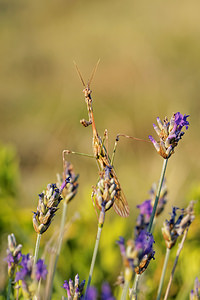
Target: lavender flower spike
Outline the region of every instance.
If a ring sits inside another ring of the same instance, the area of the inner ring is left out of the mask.
[[[142,274],[146,269],[149,263],[152,258],[154,259],[154,255],[155,251],[154,252],[153,247],[154,239],[152,234],[147,232],[146,230],[142,230],[134,241],[131,239],[127,241],[126,247],[125,248],[124,239],[120,236],[120,240],[116,242],[119,244],[121,254],[123,259],[123,263],[125,268],[125,280],[128,281],[132,278],[132,272],[134,271],[138,274]]]
[[[69,181],[69,179],[67,179],[62,184],[60,189],[57,188],[56,184],[48,184],[47,187],[46,191],[44,191],[40,194],[39,195],[39,199],[37,209],[33,216],[33,226],[36,232],[40,234],[44,233],[48,228],[50,225],[52,220],[55,215],[56,211],[58,210],[58,206],[60,202],[62,199],[61,194],[64,188]]]
[[[14,235],[13,233],[9,235],[8,236],[8,243],[7,256],[5,260],[7,261],[8,265],[8,274],[10,278],[12,278],[18,265],[19,265],[19,262],[22,256],[21,251],[22,246],[20,243],[18,246]]]
[[[43,260],[42,259],[38,260],[34,268],[33,257],[29,256],[31,255],[29,254],[25,255],[22,255],[22,260],[20,266],[21,266],[20,270],[16,273],[15,279],[15,283],[16,282],[20,280],[22,281],[21,288],[22,286],[22,291],[24,298],[22,299],[32,299],[35,294],[36,291],[38,286],[38,282],[42,279],[46,279],[47,271],[46,265],[45,265]]]
[[[198,279],[198,277],[196,277],[194,285],[194,289],[192,290],[191,291],[190,296],[190,300],[198,300],[200,297],[200,283]]]
[[[174,148],[178,145],[179,140],[181,139],[185,132],[181,130],[185,127],[186,131],[188,129],[189,123],[186,119],[190,116],[189,115],[185,115],[183,116],[180,112],[176,112],[171,118],[169,122],[166,116],[162,123],[159,117],[157,119],[158,126],[157,127],[154,123],[153,126],[159,138],[159,139],[158,143],[150,134],[149,137],[150,141],[152,142],[157,152],[165,159],[169,158],[174,152]]]
[[[85,280],[83,280],[80,284],[79,282],[79,278],[78,273],[75,277],[74,283],[70,278],[69,281],[65,280],[63,286],[61,287],[65,289],[67,293],[68,299],[79,300],[77,299],[82,299],[84,286],[85,284]]]
[[[47,269],[46,265],[45,265],[43,260],[41,259],[39,259],[36,264],[35,276],[38,282],[39,280],[40,282],[40,278],[41,279],[45,280],[48,272]]]
[[[64,164],[64,170],[62,175],[58,174],[57,175],[57,186],[62,190],[62,194],[63,200],[65,203],[69,203],[74,197],[77,193],[78,189],[78,182],[79,174],[75,174],[73,166],[70,162],[65,161]],[[65,182],[67,178],[67,185],[66,183],[63,189],[63,185]]]

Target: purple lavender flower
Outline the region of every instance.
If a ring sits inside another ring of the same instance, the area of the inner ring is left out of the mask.
[[[56,186],[56,184],[49,184],[47,185],[47,189],[43,193],[39,194],[39,198],[37,210],[38,211],[34,212],[33,219],[33,226],[36,232],[41,234],[45,232],[48,229],[55,214],[58,209],[59,204],[62,199],[61,194],[62,193],[64,188],[69,181],[69,178],[63,182],[59,190]]]
[[[22,246],[21,244],[17,245],[17,244],[14,234],[10,234],[9,236],[8,234],[8,242],[7,257],[4,259],[7,261],[8,265],[8,273],[9,277],[13,277],[17,266],[19,265],[19,262],[22,256],[21,251]]]
[[[79,277],[78,273],[75,277],[74,283],[73,280],[69,279],[69,281],[65,280],[63,285],[62,288],[64,288],[67,292],[68,298],[71,299],[82,299],[84,286],[85,284],[85,280],[83,280],[80,284],[79,281]]]
[[[45,265],[43,260],[41,259],[39,259],[36,264],[36,268],[35,273],[36,278],[39,282],[40,279],[44,279],[45,281],[48,272],[47,269],[46,265]]]
[[[31,256],[30,258],[30,254],[26,254],[28,255],[22,255],[22,260],[20,264],[21,268],[16,274],[15,280],[16,282],[20,280],[25,281],[27,280],[25,279],[30,279],[32,275],[33,267],[33,260]],[[41,259],[39,259],[36,264],[34,277],[38,282],[41,278],[44,279],[45,279],[48,272],[47,271],[46,265],[45,265],[43,260]]]
[[[169,220],[165,220],[164,225],[163,223],[162,233],[165,240],[166,247],[170,249],[174,246],[176,242],[179,235],[177,231],[179,227],[180,223],[183,218],[184,214],[184,211],[176,207],[172,207],[172,210],[171,217]],[[176,221],[177,211],[178,209],[180,212],[180,214]]]
[[[23,267],[16,273],[15,282],[16,280],[16,282],[20,280],[25,281],[26,277],[31,277],[32,269],[32,261],[29,254],[25,255],[22,255],[22,260],[20,265]]]
[[[140,209],[140,213],[138,217],[137,217],[135,229],[135,237],[137,237],[140,233],[142,230],[147,229],[147,228],[149,224],[150,219],[153,208],[151,202],[151,200],[147,200],[142,203],[142,204],[136,206]]]
[[[179,140],[181,139],[184,134],[182,130],[185,125],[186,130],[188,129],[189,123],[186,119],[190,116],[189,115],[185,115],[183,116],[180,112],[176,112],[171,118],[169,122],[167,118],[165,118],[163,122],[162,122],[158,116],[157,121],[158,125],[157,127],[154,123],[153,125],[154,129],[156,132],[159,138],[159,142],[156,142],[154,138],[150,135],[149,138],[153,144],[159,154],[165,159],[169,158],[174,152],[174,148],[178,145]]]
[[[75,174],[73,166],[70,162],[65,161],[64,164],[64,170],[62,176],[59,174],[58,173],[57,178],[58,184],[57,182],[58,187],[62,187],[61,186],[66,179],[69,179],[68,182],[62,192],[62,196],[64,201],[67,203],[68,203],[73,199],[76,194],[78,190],[78,186],[79,186],[77,181],[79,177],[79,174]]]
[[[67,280],[65,280],[63,285],[62,288],[64,288],[67,292],[68,299],[71,295],[70,292],[70,289],[69,284]]]
[[[136,206],[138,207],[137,208],[141,209],[140,210],[140,214],[143,214],[147,216],[147,218],[150,218],[151,214],[153,209],[151,204],[151,200],[147,200],[145,201],[141,204]]]
[[[194,285],[194,289],[192,290],[191,291],[190,296],[190,300],[196,300],[200,299],[200,283],[198,279],[198,277],[196,277]]]
[[[189,124],[189,122],[187,120],[187,118],[190,116],[185,114],[184,116],[179,112],[178,111],[175,115],[175,123],[178,128],[176,129],[180,132],[185,125],[187,131]]]
[[[138,251],[138,257],[141,258],[145,255],[150,253],[154,252],[153,250],[153,246],[154,240],[153,235],[145,230],[142,230],[137,238],[136,237],[135,244],[135,250]]]
[[[172,207],[172,211],[170,220],[165,220],[164,225],[163,223],[162,233],[165,240],[166,247],[170,249],[174,246],[176,242],[178,237],[182,235],[184,233],[185,229],[189,227],[193,221],[195,217],[194,214],[194,201],[191,201],[186,209],[180,209],[176,207]],[[178,209],[180,213],[178,217],[177,218],[177,213]]]
[[[154,253],[153,246],[154,240],[153,235],[149,233],[145,230],[142,230],[136,238],[135,240],[128,240],[127,242],[126,249],[125,247],[123,238],[119,238],[121,239],[118,242],[122,256],[125,269],[125,277],[127,276],[126,280],[127,280],[128,276],[130,280],[131,269],[132,270],[139,274],[143,273],[146,269],[149,263],[152,258],[154,259]]]
[[[85,300],[97,300],[98,294],[97,290],[94,286],[90,286],[87,292],[87,295]]]
[[[109,210],[113,205],[116,198],[117,193],[118,195],[118,190],[114,179],[111,172],[112,168],[111,168],[108,166],[107,165],[101,173],[100,172],[100,177],[96,186],[94,187],[93,188],[93,194],[94,202],[99,210],[101,210],[103,205],[105,207],[105,211]]]
[[[135,271],[137,274],[141,274],[145,271],[149,264],[151,259],[154,258],[155,251],[153,250],[153,246],[154,240],[153,235],[145,230],[142,230],[141,232],[135,241],[135,250],[137,254],[139,261],[138,265],[135,267]]]
[[[112,292],[110,286],[107,282],[105,282],[102,284],[101,291],[101,299],[104,300],[115,300],[115,298],[112,294]]]

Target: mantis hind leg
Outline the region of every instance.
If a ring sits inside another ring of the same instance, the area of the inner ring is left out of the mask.
[[[64,150],[62,151],[63,165],[65,164],[65,155],[74,154],[87,157],[90,158],[95,158],[95,156],[93,155],[88,154],[84,153],[77,152],[69,150]]]
[[[122,137],[128,138],[131,139],[138,141],[147,142],[149,143],[151,141],[149,141],[142,139],[130,136],[123,134],[118,134],[116,137],[113,151],[111,159],[111,165],[113,165],[115,155],[117,146],[119,141],[119,138]]]

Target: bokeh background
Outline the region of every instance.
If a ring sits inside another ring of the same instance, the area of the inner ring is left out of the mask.
[[[200,4],[198,0],[166,1],[90,1],[54,0],[50,1],[0,0],[0,128],[0,198],[1,270],[0,290],[3,296],[6,283],[6,267],[3,258],[6,254],[7,234],[12,232],[16,235],[18,242],[23,244],[24,253],[33,252],[36,236],[32,227],[32,211],[36,211],[38,196],[48,183],[56,181],[56,173],[62,172],[62,150],[67,149],[92,154],[92,129],[82,127],[79,120],[88,116],[82,92],[83,88],[72,61],[76,61],[86,82],[100,57],[100,64],[91,85],[95,118],[99,134],[103,136],[104,128],[108,129],[108,150],[112,153],[115,137],[119,132],[147,140],[149,134],[155,135],[152,124],[156,121],[157,116],[170,118],[173,112],[179,111],[190,115],[190,127],[171,158],[167,169],[168,203],[164,213],[159,219],[155,237],[156,260],[151,263],[147,271],[145,287],[140,299],[151,299],[155,297],[156,283],[159,279],[165,249],[159,228],[169,215],[172,205],[184,207],[192,200],[199,200],[200,196],[199,172],[200,168],[199,152],[200,104],[200,21],[199,16]],[[130,206],[130,218],[121,220],[111,209],[106,216],[105,230],[102,235],[100,250],[94,275],[93,284],[99,287],[105,278],[112,286],[122,266],[119,250],[115,242],[121,234],[126,238],[131,237],[138,212],[136,205],[149,198],[148,192],[153,182],[158,181],[162,165],[162,161],[150,143],[133,141],[121,137],[115,159],[115,168]],[[81,217],[69,227],[58,265],[58,269],[55,280],[54,299],[59,299],[63,292],[61,288],[63,281],[79,273],[81,279],[87,279],[89,267],[95,239],[97,221],[91,200],[91,187],[96,184],[98,172],[95,160],[72,155],[67,158],[73,163],[76,173],[80,174],[78,194],[68,208],[69,219],[78,211]],[[196,207],[196,218],[190,230],[180,261],[171,291],[171,299],[187,299],[195,278],[199,273],[200,258],[198,253],[200,247],[199,234],[200,227],[198,201]],[[43,236],[40,253],[59,224],[61,209],[49,230]]]

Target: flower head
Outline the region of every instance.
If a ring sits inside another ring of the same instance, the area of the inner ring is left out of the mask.
[[[183,211],[176,207],[172,207],[172,210],[171,217],[169,220],[165,220],[164,225],[163,223],[162,233],[165,240],[166,247],[170,249],[174,246],[176,242],[179,235],[177,231],[177,230],[179,227],[180,223],[183,218]],[[180,214],[178,218],[176,220],[177,210],[180,210]]]
[[[136,238],[135,240],[129,239],[131,240],[128,240],[125,248],[125,243],[123,238],[119,238],[121,239],[117,242],[119,244],[121,253],[122,256],[125,269],[125,279],[127,280],[126,276],[129,277],[128,281],[132,275],[131,270],[134,271],[133,270],[138,274],[139,274],[143,273],[146,269],[151,259],[154,258],[155,250],[154,252],[153,247],[154,239],[152,234],[147,232],[146,230],[142,230]]]
[[[17,266],[19,265],[19,262],[22,256],[21,251],[22,246],[20,243],[18,246],[14,235],[13,233],[9,235],[8,236],[8,244],[7,255],[6,260],[8,264],[8,273],[9,277],[13,277],[14,274]]]
[[[194,289],[192,290],[191,291],[190,296],[190,300],[196,300],[200,299],[200,283],[198,279],[198,277],[196,277],[194,285]]]
[[[102,285],[101,290],[101,299],[104,300],[115,300],[115,298],[112,294],[112,292],[110,286],[108,282],[104,282]]]
[[[78,183],[77,181],[79,177],[79,174],[75,174],[73,166],[70,162],[64,161],[64,170],[62,175],[61,177],[59,173],[57,176],[57,178],[58,184],[57,182],[58,187],[61,187],[62,183],[67,179],[68,179],[68,181],[65,187],[62,192],[62,196],[64,201],[67,203],[68,203],[73,199],[76,194],[78,190]]]
[[[19,281],[20,280],[25,281],[26,279],[30,279],[30,277],[37,280],[38,281],[41,279],[46,279],[47,272],[47,268],[42,259],[39,259],[36,264],[35,266],[34,273],[33,272],[33,260],[29,253],[28,255],[22,255],[22,260],[20,264],[21,268],[16,274],[15,281]]]
[[[176,112],[171,118],[169,122],[167,118],[165,118],[163,122],[162,122],[158,116],[157,121],[158,125],[157,127],[154,123],[153,126],[159,138],[159,142],[156,142],[154,138],[150,135],[149,138],[153,144],[159,154],[165,159],[169,158],[174,151],[174,149],[178,144],[179,141],[185,133],[181,130],[185,127],[187,131],[189,124],[190,123],[186,120],[189,116],[190,115],[185,115],[183,116],[180,112]]]
[[[162,233],[165,240],[166,247],[170,249],[174,246],[176,242],[178,237],[183,234],[186,228],[188,228],[193,221],[195,217],[194,216],[194,211],[193,209],[194,205],[194,201],[191,201],[186,209],[180,209],[176,207],[172,207],[172,211],[170,220],[165,220],[164,225],[163,223]],[[178,217],[177,218],[177,213],[178,209],[180,213]]]
[[[57,184],[48,184],[47,187],[46,191],[43,191],[40,195],[39,193],[39,198],[37,210],[38,211],[34,212],[33,219],[33,225],[36,232],[41,234],[45,232],[48,229],[55,214],[58,209],[59,204],[62,199],[61,194],[69,179],[66,179],[62,184],[59,190],[56,185]]]
[[[87,293],[86,300],[96,300],[98,298],[98,294],[97,290],[94,286],[90,286],[88,289]]]
[[[16,274],[15,280],[16,282],[20,280],[25,281],[26,277],[31,277],[33,262],[31,256],[30,258],[30,254],[26,254],[28,255],[22,255],[21,267],[22,267]]]
[[[137,237],[139,235],[142,230],[147,229],[150,219],[153,208],[151,202],[151,200],[146,200],[141,204],[136,207],[140,209],[140,213],[138,217],[137,217],[135,229],[135,236]]]
[[[93,198],[95,202],[97,207],[101,210],[102,209],[102,205],[104,206],[106,211],[111,208],[114,202],[116,194],[117,194],[117,189],[116,184],[114,179],[111,175],[111,168],[107,166],[106,166],[103,172],[101,172],[99,180],[96,187],[93,187]]]
[[[46,265],[45,265],[43,260],[41,259],[39,259],[36,264],[36,265],[35,275],[38,282],[40,279],[44,279],[45,281],[48,272],[47,269]]]
[[[73,280],[69,279],[69,281],[65,280],[63,285],[62,288],[63,288],[67,291],[68,299],[81,299],[82,295],[83,295],[83,291],[85,283],[85,280],[83,280],[80,284],[79,281],[79,276],[78,273],[75,277],[74,283]]]
[[[140,204],[136,206],[140,210],[140,214],[138,216],[136,221],[135,232],[135,237],[137,237],[142,230],[146,230],[148,227],[153,209],[154,204],[156,196],[157,190],[157,185],[154,183],[151,188],[149,192],[150,196],[150,199],[146,200]],[[167,195],[167,190],[165,182],[164,181],[161,190],[157,208],[156,211],[156,218],[164,209],[164,207],[167,201],[166,197]]]
[[[22,284],[21,284],[24,297],[29,299],[33,297],[37,288],[37,282],[41,279],[46,279],[47,271],[46,265],[45,265],[43,260],[39,259],[36,263],[35,267],[34,268],[33,261],[33,257],[28,254],[26,255],[22,255],[22,260],[20,264],[20,269],[16,274],[15,278],[15,282],[21,280]]]

